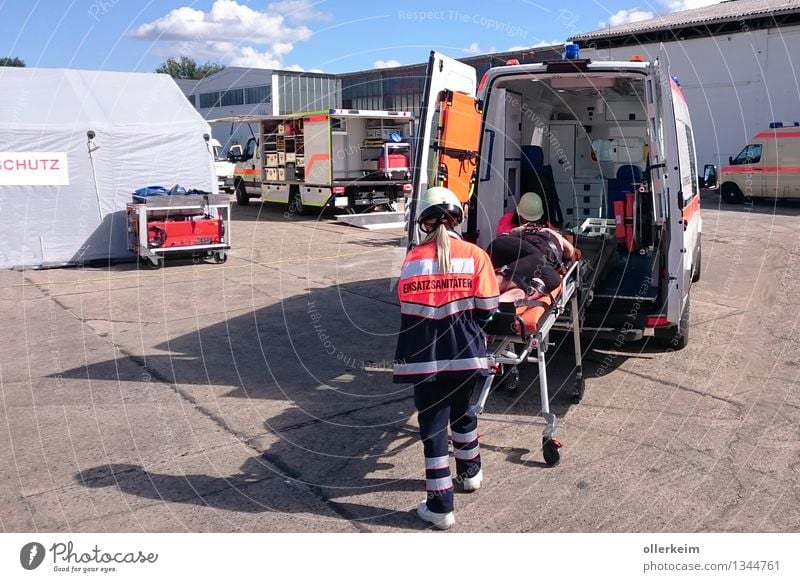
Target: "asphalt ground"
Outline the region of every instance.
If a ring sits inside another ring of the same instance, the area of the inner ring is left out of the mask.
[[[322,218],[292,216],[276,205],[233,207],[233,249],[226,265],[182,260],[154,272],[130,263],[107,267],[0,272],[0,305],[4,313],[0,349],[0,527],[3,531],[102,532],[415,532],[427,529],[412,511],[424,495],[423,463],[410,387],[392,385],[390,371],[399,316],[393,281],[403,257],[399,231],[362,231]],[[554,336],[557,345],[548,352],[552,408],[558,415],[557,436],[565,444],[560,465],[550,468],[542,463],[540,405],[535,365],[524,370],[519,391],[492,393],[479,425],[485,478],[481,492],[456,495],[456,529],[461,532],[780,532],[800,530],[800,243],[798,204],[726,206],[710,193],[703,200],[703,274],[692,290],[691,341],[685,351],[666,353],[643,341],[617,347],[607,342],[585,342],[586,395],[579,405],[569,401],[574,363],[570,340]]]

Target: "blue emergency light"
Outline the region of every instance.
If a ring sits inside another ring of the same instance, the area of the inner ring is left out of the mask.
[[[678,76],[671,76],[672,80],[674,81],[676,85],[680,87],[680,81]]]
[[[564,50],[564,59],[569,60],[578,60],[580,57],[580,48],[578,44],[574,43],[570,43],[565,45]]]

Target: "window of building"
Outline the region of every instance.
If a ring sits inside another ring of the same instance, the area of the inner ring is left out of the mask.
[[[229,106],[240,105],[244,104],[244,93],[242,89],[230,89],[222,94],[220,101],[220,106]]]
[[[244,89],[244,102],[247,104],[271,103],[271,86],[267,85],[262,86],[248,87]]]
[[[196,96],[193,94],[187,96],[188,101],[192,104],[193,107],[196,107]]]
[[[209,93],[204,93],[199,95],[199,104],[200,108],[209,108],[214,107],[218,105],[220,95],[219,92],[213,92]]]

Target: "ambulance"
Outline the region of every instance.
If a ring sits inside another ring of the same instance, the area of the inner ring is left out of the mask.
[[[238,205],[247,205],[252,197],[262,201],[288,204],[292,212],[302,214],[329,206],[353,213],[379,208],[391,211],[394,203],[408,195],[411,189],[411,155],[413,131],[413,117],[410,112],[342,109],[330,109],[324,111],[268,116],[239,116],[214,119],[208,123],[245,124],[259,127],[243,146],[229,152],[229,160],[235,164],[233,187]]]
[[[625,341],[654,336],[656,344],[677,350],[687,346],[692,283],[700,279],[701,249],[700,185],[690,113],[677,80],[671,77],[665,51],[652,63],[638,56],[624,62],[581,60],[577,45],[568,45],[563,60],[521,65],[515,61],[489,69],[478,84],[474,68],[434,51],[430,55],[416,149],[414,189],[407,209],[409,246],[418,243],[420,234],[415,224],[417,199],[428,187],[442,185],[451,188],[468,207],[462,235],[485,249],[494,238],[499,218],[513,210],[522,193],[535,190],[545,201],[548,222],[572,235],[586,256],[592,255],[592,271],[582,295],[582,331]]]
[[[759,132],[735,157],[730,157],[728,166],[721,169],[720,192],[724,201],[730,203],[740,203],[753,198],[771,198],[775,199],[800,198],[800,122],[773,122],[766,131]]]

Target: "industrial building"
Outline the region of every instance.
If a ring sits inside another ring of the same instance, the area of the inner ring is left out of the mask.
[[[701,8],[677,12],[647,20],[576,35],[569,39],[582,47],[581,56],[595,60],[627,60],[634,54],[642,54],[647,61],[657,58],[662,42],[669,61],[671,74],[677,77],[691,112],[699,164],[711,163],[721,166],[727,165],[729,156],[736,156],[754,135],[774,121],[789,122],[800,121],[800,86],[795,71],[800,62],[800,3],[796,0],[733,0]]]
[[[678,12],[646,20],[575,35],[568,40],[581,46],[581,57],[596,60],[627,60],[636,53],[648,60],[655,59],[663,42],[672,75],[677,76],[692,113],[699,164],[727,165],[728,156],[735,156],[753,135],[775,121],[800,122],[800,84],[794,73],[796,63],[800,63],[800,3],[796,0],[731,0],[714,5]],[[190,100],[206,119],[242,114],[278,114],[336,108],[410,111],[418,116],[421,105],[426,63],[391,68],[367,70],[337,75],[229,67],[200,81],[179,82]],[[524,64],[560,58],[564,45],[557,45],[460,59],[475,68],[479,79],[487,69],[514,59]],[[250,135],[248,127],[216,127],[213,134],[224,145],[243,143]]]
[[[189,100],[207,120],[239,115],[279,115],[298,112],[323,110],[341,105],[341,81],[336,75],[238,67],[228,67],[199,81],[179,80],[178,84]],[[215,138],[219,140],[225,149],[232,144],[245,143],[251,134],[249,126],[240,124],[213,124],[212,129]]]

